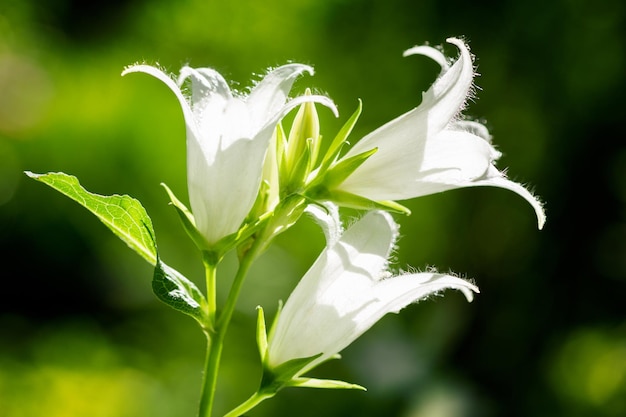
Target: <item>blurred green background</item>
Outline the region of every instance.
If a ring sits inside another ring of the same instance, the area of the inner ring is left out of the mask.
[[[314,375],[348,380],[369,387],[368,393],[287,389],[252,412],[250,416],[397,416],[401,417],[526,416],[626,416],[626,153],[624,128],[626,59],[625,4],[620,0],[508,0],[495,2],[380,0],[151,1],[1,0],[0,5],[0,256],[2,261],[0,315],[0,417],[195,416],[197,407],[205,340],[193,321],[158,302],[150,291],[151,269],[84,209],[54,191],[25,177],[22,171],[62,171],[78,176],[87,189],[102,194],[127,193],[141,200],[154,221],[161,252],[167,262],[198,282],[203,281],[199,255],[183,233],[159,183],[165,182],[186,201],[184,128],[181,112],[172,94],[160,82],[143,75],[119,76],[124,66],[143,60],[175,72],[184,64],[214,67],[243,90],[267,68],[291,61],[314,64],[317,75],[298,80],[294,94],[308,87],[333,97],[343,117],[336,121],[322,108],[323,134],[330,138],[363,99],[364,110],[353,140],[417,105],[439,68],[425,57],[401,58],[402,50],[421,43],[442,44],[448,36],[465,36],[477,57],[479,93],[466,114],[486,121],[503,156],[498,167],[510,167],[509,177],[527,184],[547,202],[548,225],[539,233],[530,207],[513,193],[493,188],[459,190],[409,201],[413,216],[399,219],[403,236],[396,257],[398,267],[449,269],[476,280],[482,292],[471,305],[455,292],[410,307],[397,316],[388,316],[344,352],[344,359],[324,365]],[[254,342],[254,307],[261,303],[271,316],[319,252],[324,240],[315,226],[305,220],[280,238],[276,246],[261,259],[245,287],[227,344],[217,406],[223,412],[243,400],[256,387],[259,371]],[[228,259],[222,277],[226,280],[235,263]]]

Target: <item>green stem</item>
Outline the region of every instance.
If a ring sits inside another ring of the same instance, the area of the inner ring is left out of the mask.
[[[203,255],[203,262],[205,269],[205,274],[207,293],[207,311],[208,323],[204,330],[207,337],[207,348],[205,360],[205,371],[203,380],[199,416],[202,417],[210,417],[211,411],[211,404],[212,398],[206,394],[208,390],[211,390],[211,382],[207,377],[212,364],[212,348],[215,344],[214,340],[216,320],[216,282],[217,262],[213,262],[213,257],[206,251]]]
[[[203,255],[203,261],[205,269],[206,288],[207,292],[208,312],[209,323],[213,329],[215,325],[216,307],[216,281],[217,265],[219,261],[212,253],[205,252]]]
[[[223,310],[216,320],[214,315],[214,324],[212,333],[207,333],[208,339],[207,354],[206,359],[201,401],[200,406],[200,417],[211,417],[217,383],[217,378],[220,364],[224,341],[243,283],[254,260],[264,245],[261,239],[257,239],[242,258]]]
[[[224,417],[237,417],[241,416],[246,412],[257,406],[260,403],[265,400],[274,396],[274,393],[268,393],[256,392],[247,400],[225,415]]]

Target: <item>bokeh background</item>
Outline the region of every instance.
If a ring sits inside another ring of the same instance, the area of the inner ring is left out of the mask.
[[[26,178],[22,171],[62,171],[78,176],[87,189],[101,194],[126,193],[140,199],[153,219],[162,255],[167,262],[200,283],[203,277],[198,253],[185,236],[159,182],[165,182],[186,201],[184,129],[181,112],[172,94],[159,82],[144,75],[119,76],[124,66],[137,62],[158,63],[174,73],[184,64],[214,67],[244,91],[266,68],[292,61],[314,64],[317,75],[298,80],[295,94],[308,87],[333,97],[343,117],[336,121],[322,108],[323,134],[331,138],[362,98],[365,107],[353,139],[417,105],[439,69],[424,57],[401,58],[402,51],[419,43],[443,44],[448,36],[465,36],[477,57],[479,93],[466,114],[487,122],[503,155],[499,163],[513,179],[527,184],[547,202],[548,223],[538,232],[531,208],[515,194],[495,188],[459,190],[409,201],[412,217],[398,217],[403,235],[397,255],[397,267],[436,268],[475,279],[482,292],[471,305],[452,291],[388,316],[344,352],[344,359],[323,366],[313,374],[363,384],[369,392],[288,389],[251,412],[250,416],[396,416],[400,417],[529,416],[617,417],[626,415],[626,153],[624,128],[626,59],[625,6],[621,0],[507,0],[495,2],[380,0],[149,1],[1,0],[0,11],[0,417],[142,417],[194,416],[197,408],[205,340],[193,321],[158,302],[150,291],[151,268],[81,207],[41,184]],[[321,233],[307,220],[283,235],[260,261],[245,287],[227,344],[217,406],[223,412],[248,397],[258,382],[259,368],[254,341],[254,306],[262,304],[271,317],[279,298],[285,299],[324,244]],[[235,261],[228,259],[220,279],[224,289]]]

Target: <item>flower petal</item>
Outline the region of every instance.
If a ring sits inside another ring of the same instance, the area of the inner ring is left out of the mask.
[[[322,229],[325,235],[327,246],[332,246],[339,240],[343,232],[343,227],[339,215],[339,211],[337,205],[329,202],[320,206],[313,204],[308,205],[305,210],[308,214],[312,216]]]
[[[505,174],[498,171],[495,167],[491,167],[484,179],[480,179],[466,185],[467,186],[492,186],[507,189],[516,193],[525,199],[533,208],[537,217],[538,229],[542,229],[546,220],[545,209],[544,211],[543,203],[522,185],[506,178]]]
[[[335,245],[326,248],[292,293],[280,315],[269,342],[269,366],[274,367],[294,359],[311,357],[323,353],[297,374],[302,374],[323,362],[346,347],[388,313],[397,312],[408,305],[447,288],[460,289],[470,302],[478,288],[467,281],[448,275],[429,273],[410,274],[389,278],[384,272],[388,256],[397,236],[397,225],[386,212],[375,211],[369,213],[347,230]]]
[[[345,341],[344,334],[351,334],[354,324],[350,319],[363,304],[370,301],[369,289],[378,279],[382,270],[386,267],[388,257],[398,233],[397,226],[388,214],[383,212],[371,212],[347,230],[336,244],[325,249],[296,287],[290,296],[282,311],[269,343],[269,362],[273,367],[295,358],[313,356],[323,351],[324,355],[312,362],[308,370],[339,351],[331,347],[337,343],[338,339],[348,344],[353,340]],[[307,335],[302,335],[305,328]]]
[[[191,79],[192,85],[192,105],[194,106],[216,94],[227,100],[232,98],[232,93],[226,81],[220,73],[210,68],[192,68],[185,65],[181,70],[177,83],[181,88],[187,78]]]
[[[261,123],[270,118],[282,108],[287,100],[289,92],[293,84],[298,76],[305,72],[313,75],[314,71],[312,67],[306,65],[294,63],[278,67],[269,73],[253,88],[248,96],[247,100],[253,119]]]
[[[402,200],[418,197],[465,186],[465,184],[483,176],[489,168],[496,151],[486,141],[479,137],[466,132],[446,130],[427,142],[424,147],[410,147],[396,153],[384,152],[379,151],[362,164],[369,165],[367,170],[359,168],[337,188],[375,201],[394,200]]]
[[[196,222],[197,227],[206,238],[209,243],[214,243],[223,237],[237,231],[253,205],[260,185],[263,160],[267,147],[267,141],[260,137],[253,140],[244,139],[236,141],[226,148],[221,150],[209,163],[205,154],[198,141],[194,140],[187,140],[187,151],[188,181],[190,203]]]
[[[423,99],[419,106],[382,126],[363,138],[352,147],[345,157],[356,155],[374,148],[379,148],[378,152],[370,160],[381,158],[380,154],[388,152],[395,153],[401,152],[409,147],[418,149],[424,146],[426,140],[446,127],[458,113],[462,110],[471,88],[474,74],[472,57],[466,45],[458,39],[451,38],[447,41],[454,44],[459,48],[461,54],[457,61],[448,69],[444,68],[441,75],[423,95]],[[425,46],[407,50],[427,55],[434,58],[437,62],[442,63],[441,54],[438,50]],[[418,165],[422,162],[418,160],[414,162]]]
[[[152,76],[158,79],[168,86],[172,91],[174,93],[180,104],[182,109],[187,129],[197,132],[197,126],[195,122],[195,118],[193,113],[191,107],[182,93],[180,87],[167,74],[155,67],[148,65],[141,64],[137,65],[133,65],[126,68],[121,75],[124,76],[130,73],[141,72]]]
[[[439,134],[461,109],[472,85],[473,69],[472,57],[464,43],[456,39],[448,39],[460,49],[461,54],[458,60],[436,80],[432,87],[425,93],[422,103],[416,108],[391,121],[366,136],[350,149],[344,158],[348,158],[371,149],[378,148],[377,152],[365,161],[338,189],[363,196],[373,200],[401,200],[437,192],[430,190],[421,190],[419,181],[425,172],[433,168],[431,157],[440,162],[444,154],[431,149],[444,147],[443,141],[438,147]],[[460,156],[460,150],[472,149],[468,162],[484,170],[488,169],[484,162],[476,165],[477,158],[470,156],[479,154],[487,156],[490,152],[486,142],[473,139],[477,137],[470,134],[471,141],[467,143],[460,143],[459,153],[452,149],[448,153],[455,153]],[[422,46],[407,52],[427,54],[439,62],[443,59],[440,52],[433,48]],[[459,164],[461,158],[454,158],[454,161],[446,161],[443,166],[435,168],[452,169]],[[486,128],[478,133],[485,135]]]

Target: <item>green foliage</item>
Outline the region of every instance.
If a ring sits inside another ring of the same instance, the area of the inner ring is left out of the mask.
[[[208,319],[206,315],[207,303],[206,299],[196,286],[177,271],[163,263],[158,256],[155,235],[151,220],[139,201],[126,195],[103,196],[91,193],[83,188],[76,177],[62,173],[35,174],[27,171],[27,176],[44,183],[80,204],[92,213],[132,249],[155,267],[154,275],[152,284],[154,292],[159,299],[173,308],[196,319],[203,326],[208,326]]]
[[[153,291],[158,298],[166,304],[176,310],[192,317],[204,328],[210,328],[209,319],[207,315],[207,302],[201,291],[190,281],[177,271],[158,260],[155,269],[152,284]]]
[[[136,252],[152,265],[157,265],[157,251],[154,231],[151,220],[139,201],[127,195],[118,195],[106,196],[90,193],[82,187],[76,177],[62,173],[35,174],[27,171],[28,176],[49,186],[75,201],[91,212],[117,236]]]

